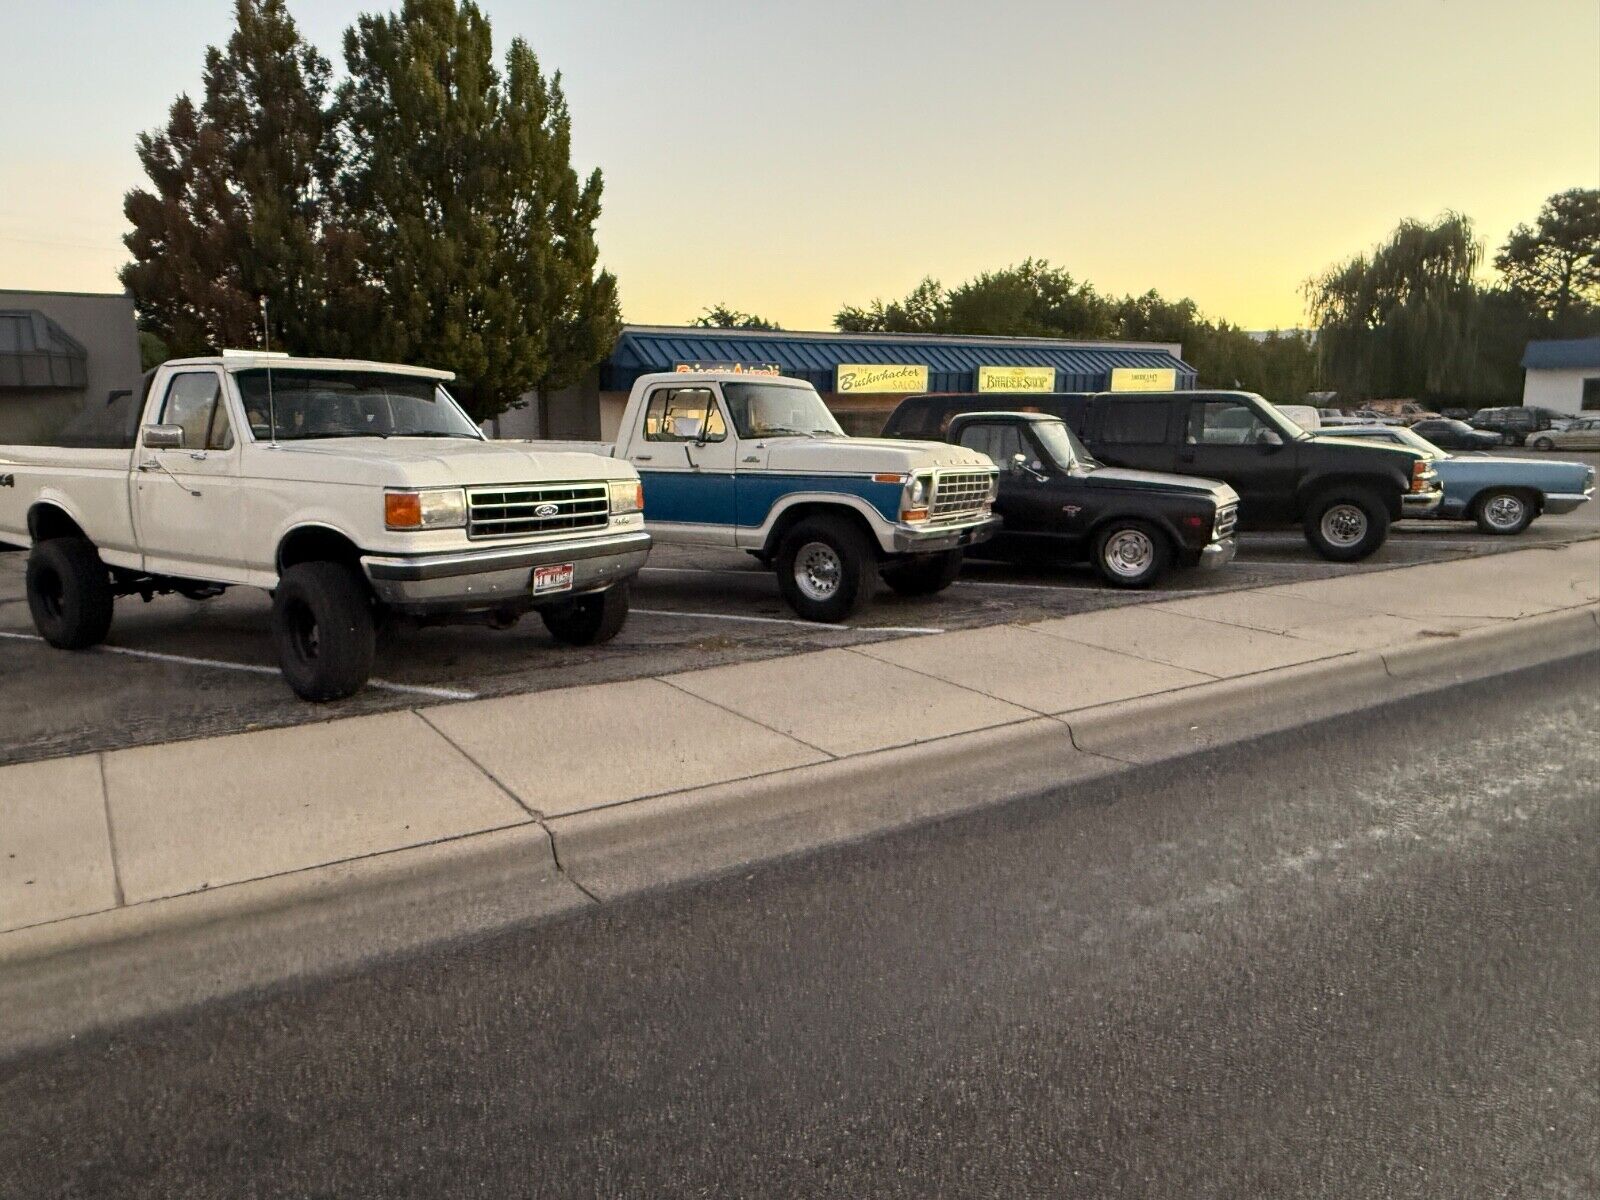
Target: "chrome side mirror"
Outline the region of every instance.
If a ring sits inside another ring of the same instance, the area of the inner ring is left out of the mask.
[[[1010,468],[1013,474],[1019,474],[1026,470],[1027,460],[1027,456],[1023,453],[1018,452],[1011,457],[1010,464]]]
[[[150,424],[142,427],[141,438],[144,449],[184,449],[185,438],[183,426],[174,424]]]
[[[1281,435],[1277,432],[1273,430],[1266,430],[1258,440],[1258,444],[1264,447],[1280,447],[1284,445],[1284,441]]]

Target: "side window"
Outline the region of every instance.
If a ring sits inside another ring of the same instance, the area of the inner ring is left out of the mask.
[[[1581,398],[1581,410],[1587,411],[1600,410],[1600,378],[1587,378],[1583,380]]]
[[[1019,427],[1013,423],[972,424],[961,431],[959,444],[987,455],[1003,471],[1011,469],[1012,457],[1018,453],[1025,453],[1031,461],[1037,458],[1031,446],[1024,443]]]
[[[711,389],[700,387],[679,388],[660,388],[652,393],[646,407],[644,433],[646,441],[667,442],[722,441],[726,436],[726,425]]]
[[[160,420],[164,424],[174,424],[184,427],[184,448],[226,450],[233,447],[233,436],[225,406],[221,400],[220,378],[214,372],[193,372],[177,375],[169,385]]]
[[[1141,445],[1162,444],[1166,442],[1170,406],[1168,401],[1109,400],[1102,405],[1098,441],[1110,445]]]
[[[1235,401],[1207,401],[1190,404],[1186,443],[1201,445],[1240,445],[1253,444],[1269,429],[1249,406]]]

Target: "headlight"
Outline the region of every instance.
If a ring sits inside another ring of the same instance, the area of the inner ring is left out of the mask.
[[[463,527],[466,522],[466,497],[463,489],[433,489],[420,491],[389,491],[385,493],[385,524],[389,530],[415,530]]]
[[[908,486],[908,504],[914,507],[924,505],[928,499],[931,483],[930,477],[918,475],[912,478]]]
[[[643,511],[644,503],[642,484],[638,479],[609,481],[610,511],[613,515],[639,512]]]
[[[988,499],[991,504],[998,499],[999,491],[999,476],[997,472],[990,479],[988,494]]]

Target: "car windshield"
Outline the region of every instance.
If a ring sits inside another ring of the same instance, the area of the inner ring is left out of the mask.
[[[483,436],[442,385],[432,378],[376,371],[275,368],[241,370],[234,373],[253,436],[261,442],[364,437],[419,437],[481,440]]]
[[[1058,419],[1033,422],[1033,431],[1045,452],[1062,468],[1069,469],[1075,465],[1094,467],[1098,464],[1066,424]]]
[[[844,432],[814,389],[806,385],[736,382],[724,384],[723,389],[730,417],[741,438],[845,436]]]

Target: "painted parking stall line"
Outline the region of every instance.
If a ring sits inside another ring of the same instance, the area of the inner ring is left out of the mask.
[[[943,628],[892,626],[855,626],[809,621],[800,619],[780,618],[734,614],[652,609],[632,607],[629,615],[637,615],[780,625],[803,628],[862,633],[893,633],[926,635],[946,632]]]
[[[267,675],[282,675],[278,667],[234,662],[108,645],[92,647],[92,652],[113,654],[139,659],[207,669],[228,670],[245,673]],[[367,686],[399,693],[420,695],[435,699],[456,700],[477,700],[479,693],[470,690],[422,685],[409,685],[378,679],[370,679]],[[4,631],[0,631],[0,638],[41,643],[45,641],[39,635]]]

